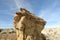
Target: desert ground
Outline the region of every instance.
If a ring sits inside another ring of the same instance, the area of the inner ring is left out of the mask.
[[[60,28],[44,28],[46,29],[42,29],[44,30],[40,33],[44,34],[44,36],[42,35],[41,34],[42,38],[41,36],[42,40],[45,40],[46,37],[46,40],[60,40]],[[0,29],[0,40],[16,40],[16,33],[14,29],[12,28],[10,29]]]

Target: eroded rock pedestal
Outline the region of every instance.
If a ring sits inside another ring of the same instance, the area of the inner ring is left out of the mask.
[[[17,40],[41,40],[40,36],[41,34],[42,29],[43,31],[44,26],[46,23],[43,19],[36,16],[31,13],[27,10],[23,8],[20,8],[20,12],[17,12],[14,17],[14,26],[16,30],[17,38]]]

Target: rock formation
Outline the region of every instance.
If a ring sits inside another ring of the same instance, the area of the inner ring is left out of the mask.
[[[41,40],[40,36],[41,38],[41,32],[43,29],[46,23],[47,22],[43,20],[43,19],[36,16],[31,13],[27,10],[23,8],[20,8],[20,12],[17,12],[14,17],[14,26],[16,30],[17,38],[17,40]]]

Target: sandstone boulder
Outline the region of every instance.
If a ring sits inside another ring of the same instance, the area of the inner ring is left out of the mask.
[[[20,12],[17,12],[14,17],[14,26],[16,30],[17,38],[17,40],[40,40],[41,32],[43,29],[46,23],[47,22],[43,20],[43,19],[36,16],[31,13],[27,10],[23,8],[22,9],[21,7]]]

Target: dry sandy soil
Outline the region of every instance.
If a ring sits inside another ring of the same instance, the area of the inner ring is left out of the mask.
[[[16,32],[12,29],[0,29],[0,40],[16,40]]]
[[[41,32],[45,35],[46,39],[47,40],[60,40],[60,28],[46,28]]]
[[[60,40],[60,28],[46,28],[41,32],[45,35],[43,36],[42,34],[42,39],[45,40],[46,37],[46,40]],[[0,29],[0,40],[16,40],[16,34],[15,30],[11,28],[12,29]],[[44,38],[44,36],[45,36],[45,37]]]

